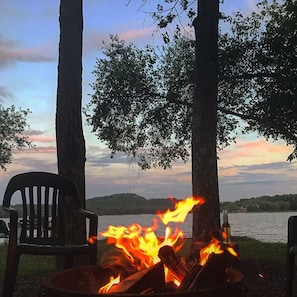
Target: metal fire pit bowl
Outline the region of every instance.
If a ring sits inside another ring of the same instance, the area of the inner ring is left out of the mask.
[[[128,297],[145,296],[145,294],[98,294],[98,288],[104,285],[109,281],[109,276],[115,271],[110,268],[104,268],[98,265],[88,266],[70,269],[48,275],[43,282],[44,297],[95,297],[93,296],[102,297]],[[148,296],[159,297],[184,297],[243,297],[247,295],[242,284],[243,277],[239,281],[222,286],[187,292],[175,292],[148,294]]]

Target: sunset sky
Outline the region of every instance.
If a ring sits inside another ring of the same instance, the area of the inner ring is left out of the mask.
[[[55,113],[59,32],[59,0],[1,0],[0,8],[0,103],[7,107],[12,105],[31,110],[28,120],[31,131],[30,138],[38,149],[15,152],[13,163],[7,166],[7,171],[0,171],[0,195],[2,196],[9,178],[18,173],[28,171],[44,171],[57,172],[57,166],[55,140]],[[240,199],[268,195],[297,193],[296,172],[296,162],[287,162],[286,158],[293,148],[286,146],[284,142],[269,142],[254,135],[238,138],[236,144],[219,153],[219,184],[221,201],[232,201]],[[191,164],[175,163],[170,170],[156,169],[142,173],[135,164],[129,162],[126,157],[119,154],[110,160],[110,151],[90,132],[91,128],[84,123],[84,130],[87,151],[86,174],[86,197],[90,198],[118,193],[132,192],[148,198],[165,198],[171,195],[178,198],[184,198],[191,195]],[[158,35],[151,37],[156,27],[152,20],[145,12],[155,9],[154,1],[150,1],[151,5],[141,6],[144,1],[134,0],[84,0],[83,80],[83,106],[89,101],[92,90],[89,85],[94,81],[93,71],[96,57],[100,57],[101,53],[102,41],[109,39],[110,34],[117,34],[128,42],[132,42],[139,46],[161,42]],[[255,0],[225,0],[220,6],[221,11],[227,14],[239,9],[244,13],[255,9]]]

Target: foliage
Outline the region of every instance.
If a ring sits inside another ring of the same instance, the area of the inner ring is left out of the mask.
[[[193,68],[192,59],[184,55],[191,55],[190,51],[184,50],[189,46],[193,48],[192,44],[182,39],[176,41],[174,47],[167,45],[165,54],[158,56],[155,49],[150,47],[140,49],[131,44],[127,45],[116,36],[111,36],[111,43],[105,47],[105,54],[109,59],[97,59],[96,66],[94,73],[97,78],[92,86],[95,92],[85,111],[89,123],[100,140],[107,141],[109,147],[112,151],[112,155],[119,151],[126,153],[129,157],[136,160],[143,170],[155,166],[170,167],[170,163],[179,159],[188,161],[191,133],[191,102],[192,87],[186,83],[193,80],[193,71],[187,71]]]
[[[175,161],[180,160],[187,162],[191,144],[192,105],[194,85],[194,59],[195,43],[191,38],[176,31],[173,39],[162,47],[154,48],[148,46],[142,50],[131,44],[127,45],[116,36],[111,36],[111,43],[104,46],[105,58],[97,59],[94,73],[96,80],[92,86],[94,93],[85,110],[88,122],[99,139],[106,142],[112,152],[112,157],[118,150],[137,160],[142,170],[157,166],[168,168]],[[291,160],[296,157],[297,134],[297,125],[296,94],[297,90],[296,27],[297,20],[296,1],[286,1],[281,4],[274,1],[270,4],[265,1],[258,5],[259,10],[246,17],[237,12],[230,20],[231,30],[224,34],[220,34],[219,51],[219,84],[217,148],[223,149],[235,140],[238,133],[257,132],[267,138],[284,139],[288,145],[292,145],[296,148],[287,159]]]
[[[285,211],[293,211],[297,210],[297,194],[283,194],[285,195],[265,196],[257,197],[241,199],[234,202],[221,202],[221,209],[226,209],[230,212],[242,211],[261,212],[271,212],[276,211],[274,212]]]
[[[297,85],[297,50],[296,46],[297,40],[297,6],[295,0],[279,2],[274,0],[269,4],[267,0],[258,4],[258,12],[253,12],[250,16],[244,17],[238,12],[232,20],[232,32],[224,34],[221,39],[221,61],[228,61],[227,56],[231,58],[228,63],[221,64],[221,81],[229,83],[221,88],[227,93],[222,95],[220,101],[231,100],[230,105],[220,109],[228,114],[238,116],[246,122],[243,132],[256,132],[268,139],[284,139],[288,145],[294,145],[294,150],[287,159],[291,160],[296,157],[297,131],[296,105]]]
[[[12,153],[13,149],[18,149],[20,150],[26,147],[30,147],[31,143],[28,139],[28,137],[23,135],[24,131],[27,126],[26,121],[26,117],[30,110],[17,110],[13,105],[9,108],[5,108],[0,104],[0,166],[2,170],[6,169],[5,165],[12,162]]]

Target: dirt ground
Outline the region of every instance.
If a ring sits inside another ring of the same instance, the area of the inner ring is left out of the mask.
[[[238,269],[245,275],[244,286],[246,287],[247,291],[246,297],[280,297],[285,296],[286,280],[286,266],[281,264],[265,261],[245,260],[241,260]],[[32,277],[30,278],[26,278],[18,279],[15,292],[13,297],[42,297],[42,277]],[[1,283],[0,289],[2,293],[2,284]],[[297,289],[295,296],[297,296]]]

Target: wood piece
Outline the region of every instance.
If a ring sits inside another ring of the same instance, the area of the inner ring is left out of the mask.
[[[200,264],[195,264],[182,281],[181,284],[178,289],[180,291],[187,291],[191,290],[190,286],[191,287],[194,281],[194,280],[198,274],[202,267]]]
[[[188,281],[187,286],[185,284],[181,289],[186,291],[190,291],[213,287],[223,285],[226,281],[226,276],[225,272],[227,268],[227,264],[226,257],[225,253],[220,254],[216,254],[212,253],[209,256],[207,261],[205,265],[201,267],[201,269],[197,266],[192,273],[191,280]],[[196,268],[196,274],[194,273]]]
[[[148,290],[150,291],[156,289],[163,288],[165,285],[165,280],[164,269],[163,265],[160,261],[159,263],[135,273],[122,280],[119,284],[112,286],[108,292],[108,294],[113,293],[135,293],[140,294],[140,293]]]
[[[159,249],[159,253],[158,255],[164,265],[176,276],[179,281],[182,281],[187,274],[188,270],[186,266],[183,262],[176,254],[172,248],[171,246],[164,246]]]

